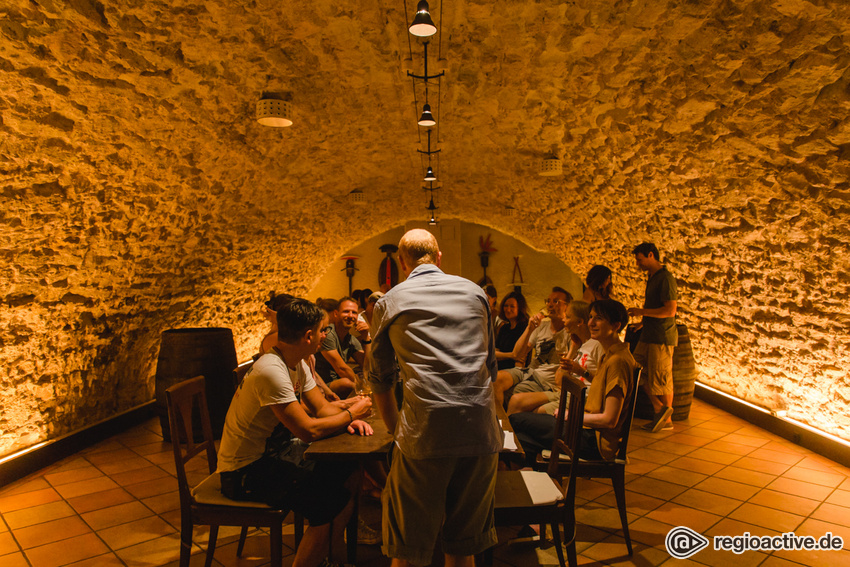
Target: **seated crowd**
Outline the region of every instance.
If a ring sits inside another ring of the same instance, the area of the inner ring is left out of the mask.
[[[365,376],[370,376],[384,420],[400,440],[399,428],[410,427],[410,422],[396,424],[403,414],[401,399],[389,406],[388,381],[403,382],[405,389],[421,389],[417,359],[392,330],[391,312],[411,296],[399,292],[383,301],[381,292],[360,291],[339,300],[319,299],[314,303],[286,294],[273,295],[262,310],[272,327],[260,344],[260,356],[238,387],[227,415],[218,462],[223,494],[233,499],[260,501],[301,512],[309,523],[293,562],[294,567],[343,563],[343,530],[353,509],[353,497],[364,485],[356,465],[304,460],[304,452],[311,442],[346,430],[349,434],[372,435],[372,426],[363,420],[371,414],[372,398],[358,395]],[[554,286],[546,301],[545,311],[529,316],[527,301],[519,290],[511,291],[498,304],[494,286],[472,295],[474,310],[484,313],[491,353],[481,352],[480,371],[474,369],[470,375],[484,375],[492,390],[491,399],[505,410],[530,463],[543,450],[551,448],[562,380],[567,373],[588,383],[581,451],[582,458],[612,460],[618,450],[627,416],[623,409],[634,392],[634,372],[639,363],[645,368],[644,386],[653,403],[656,417],[646,427],[654,432],[671,427],[672,381],[668,360],[672,355],[670,325],[675,333],[676,283],[658,259],[658,251],[653,244],[642,244],[634,249],[636,265],[649,273],[645,307],[628,309],[612,297],[612,271],[598,264],[589,270],[582,299],[576,300],[562,287]],[[428,269],[447,279],[438,269],[440,255],[433,237],[414,234],[408,243],[400,242],[400,257],[408,278],[418,276],[423,283]],[[395,558],[393,565],[403,565],[427,553],[421,549],[406,551],[397,532],[405,527],[384,526],[385,552]],[[622,337],[631,315],[642,316],[645,335],[633,356]],[[387,480],[387,470],[380,466],[366,468],[378,497]],[[392,518],[395,498],[407,498],[396,487],[384,491],[384,513]],[[382,539],[361,522],[360,543],[378,543]],[[467,565],[468,547],[457,555],[446,554],[446,564]],[[418,321],[404,322],[406,334],[413,328],[423,341],[428,333]],[[485,535],[474,536],[480,547],[492,539],[484,514]],[[425,437],[409,437],[401,453],[412,454],[411,441]],[[376,358],[371,351],[374,330],[378,334]],[[423,462],[409,459],[404,466],[424,466]],[[457,297],[470,297],[466,289]],[[441,284],[455,287],[452,279]]]

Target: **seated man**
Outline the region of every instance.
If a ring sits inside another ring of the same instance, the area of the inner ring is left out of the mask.
[[[499,371],[493,387],[497,404],[504,405],[505,392],[513,387],[513,393],[554,391],[555,375],[561,358],[569,346],[569,335],[565,327],[567,307],[573,297],[561,287],[554,287],[547,300],[548,321],[541,312],[531,317],[525,330],[515,344],[513,358],[517,360],[524,360],[529,348],[534,347],[535,351],[534,357],[528,368],[513,368]]]
[[[333,551],[343,554],[343,531],[353,507],[352,496],[346,486],[356,469],[356,463],[345,464],[305,461],[302,455],[310,442],[346,429],[349,433],[372,434],[371,426],[359,420],[369,414],[372,405],[369,398],[353,398],[345,407],[328,403],[316,387],[306,361],[318,348],[324,338],[328,318],[320,308],[305,299],[295,299],[277,311],[278,341],[271,351],[260,358],[240,384],[227,413],[218,458],[218,471],[221,475],[222,494],[232,499],[265,502],[275,507],[289,508],[302,513],[309,523],[292,564],[296,567],[316,567],[327,554],[330,538],[334,538]],[[310,417],[298,401],[302,399],[317,418]]]
[[[316,358],[316,370],[328,385],[330,389],[342,398],[348,397],[355,389],[357,374],[347,362],[352,357],[363,371],[365,360],[364,344],[369,345],[368,325],[365,329],[363,342],[354,336],[357,332],[358,304],[353,298],[346,297],[341,300],[321,299],[316,303],[328,313],[330,325],[329,331],[319,350],[319,354]]]
[[[554,389],[545,391],[515,391],[509,402],[507,411],[508,415],[526,411],[536,411],[540,413],[551,414],[558,406],[563,373],[572,374],[589,384],[595,374],[604,351],[600,343],[591,337],[588,325],[590,314],[590,305],[583,301],[572,301],[567,308],[566,329],[570,336],[570,350],[561,358],[560,365],[555,374]]]
[[[634,393],[634,371],[637,365],[627,346],[618,336],[628,323],[628,314],[625,307],[615,300],[604,299],[592,302],[589,326],[591,337],[601,344],[605,354],[587,393],[583,423],[584,427],[579,456],[588,460],[614,460],[624,433],[623,428],[628,415],[623,409],[626,403]],[[528,412],[510,415],[510,421],[530,463],[534,462],[538,453],[545,449],[551,449],[553,441],[555,416]]]

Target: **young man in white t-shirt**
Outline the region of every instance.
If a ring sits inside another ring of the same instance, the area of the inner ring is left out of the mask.
[[[273,506],[290,508],[302,513],[311,525],[305,532],[293,562],[293,567],[314,567],[320,564],[327,553],[330,537],[334,539],[333,551],[343,554],[343,531],[353,508],[353,501],[346,484],[356,469],[356,463],[345,464],[305,461],[302,454],[310,442],[347,429],[350,434],[372,435],[372,428],[362,420],[371,412],[371,398],[357,398],[329,403],[316,386],[306,361],[319,347],[326,334],[327,314],[308,300],[296,299],[277,312],[278,342],[273,349],[258,360],[239,386],[227,414],[218,457],[218,471],[221,475],[222,493],[232,499],[265,502]],[[302,400],[316,417],[309,416],[298,400]]]

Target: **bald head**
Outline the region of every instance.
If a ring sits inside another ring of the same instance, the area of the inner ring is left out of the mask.
[[[429,232],[423,229],[413,229],[404,234],[399,243],[399,256],[404,270],[408,273],[413,270],[416,266],[423,264],[434,264],[439,266],[441,254],[439,248],[436,238]]]

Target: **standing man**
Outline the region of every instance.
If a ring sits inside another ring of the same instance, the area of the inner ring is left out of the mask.
[[[653,405],[654,417],[644,428],[655,433],[659,431],[672,429],[673,395],[672,361],[673,351],[678,341],[675,317],[677,310],[677,288],[675,279],[660,261],[657,247],[651,243],[642,243],[634,248],[633,252],[638,269],[648,272],[644,308],[632,308],[628,310],[630,316],[642,316],[642,332],[633,357],[645,370],[646,378],[642,384]]]
[[[489,382],[496,377],[497,367],[486,294],[469,280],[440,271],[441,254],[436,240],[430,232],[418,228],[405,233],[399,244],[399,260],[407,279],[387,292],[376,304],[373,316],[373,358],[370,379],[376,403],[388,428],[395,433],[395,444],[389,477],[383,495],[383,552],[392,559],[393,567],[429,564],[441,525],[446,567],[473,567],[474,555],[494,545],[497,540],[494,524],[495,479],[502,435]],[[392,389],[399,370],[403,386],[403,402],[399,413]]]

